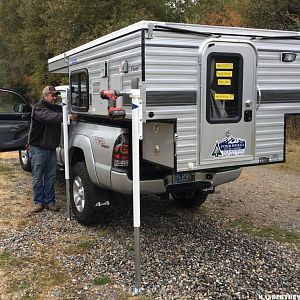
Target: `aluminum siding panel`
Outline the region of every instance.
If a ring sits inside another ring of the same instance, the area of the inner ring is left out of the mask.
[[[100,90],[107,88],[117,89],[131,89],[131,79],[138,77],[141,78],[142,69],[141,64],[141,32],[139,31],[109,42],[105,44],[97,46],[76,54],[70,57],[70,61],[76,61],[76,63],[70,65],[70,72],[84,68],[88,69],[90,86],[89,87],[89,91],[92,96],[92,103],[90,104],[89,111],[85,114],[99,114],[99,103],[102,103],[102,107],[105,107],[105,113],[107,106],[107,100],[102,100],[100,97]],[[107,79],[103,79],[100,75],[103,61],[108,61],[108,88],[104,83]],[[129,66],[135,66],[135,70],[124,73],[120,72],[120,67],[124,59],[128,61]],[[112,76],[116,75],[120,76],[120,80],[121,86],[112,86]],[[92,83],[99,83],[99,92],[95,93]],[[122,105],[122,99],[118,100],[118,105]]]
[[[146,65],[145,69],[147,92],[156,91],[178,93],[186,91],[188,93],[196,93],[198,88],[198,65],[197,61],[198,51],[198,45],[191,47],[190,41],[186,41],[191,37],[171,33],[159,32],[155,32],[155,38],[152,40],[146,40]],[[197,105],[184,105],[186,106],[176,105],[176,99],[172,105],[172,99],[168,98],[166,105],[152,106],[147,106],[147,116],[150,111],[154,113],[154,119],[177,119],[177,135],[178,137],[176,145],[177,159],[177,172],[189,170],[189,163],[196,164],[197,154],[196,140],[197,128]]]
[[[189,91],[199,89],[197,70],[198,47],[205,38],[199,36],[166,32],[154,32],[154,38],[146,41],[146,76],[147,90],[156,91],[180,91],[184,90]],[[254,44],[258,47],[258,83],[262,90],[289,90],[300,89],[300,54],[294,63],[284,63],[280,61],[281,51],[300,51],[300,41],[281,40],[277,42],[273,40],[263,40],[259,41],[253,40]],[[271,160],[282,160],[284,156],[284,114],[300,112],[300,98],[299,103],[289,104],[261,104],[257,115],[256,138],[256,159],[251,163],[259,163],[259,157],[267,157]],[[177,171],[187,171],[189,162],[196,164],[197,151],[196,146],[197,122],[196,117],[197,105],[189,107],[184,107],[183,115],[183,107],[176,106],[160,107],[147,107],[147,115],[150,111],[155,113],[154,119],[177,118],[178,141],[177,146]]]
[[[146,85],[147,91],[197,91],[199,87],[199,79],[197,71],[198,57],[198,47],[205,38],[201,36],[159,31],[154,31],[154,39],[146,39],[146,52],[145,63]],[[262,90],[290,90],[299,89],[300,85],[300,41],[281,40],[277,42],[273,41],[260,41],[252,40],[259,50],[258,65],[258,83]],[[90,80],[100,80],[100,61],[109,60],[109,69],[110,75],[119,74],[119,70],[122,60],[127,59],[130,65],[138,66],[137,72],[123,74],[122,89],[129,89],[131,85],[131,79],[137,77],[141,78],[141,31],[109,42],[104,45],[100,45],[82,52],[75,55],[78,64],[71,65],[70,69],[75,70],[85,67],[89,69]],[[299,103],[289,104],[261,104],[257,114],[256,161],[252,163],[258,163],[258,157],[277,155],[283,158],[284,128],[284,113],[300,113],[300,98]],[[177,119],[178,140],[177,145],[177,171],[187,171],[189,163],[196,164],[197,151],[196,147],[197,129],[197,105],[184,107],[184,112],[182,106],[155,106],[146,108],[147,116],[150,111],[155,113],[154,119]],[[296,62],[292,63],[281,63],[280,58],[281,51],[295,51],[299,52]],[[127,118],[131,118],[131,110],[128,106],[126,110]],[[242,39],[239,37],[229,37],[233,39]]]

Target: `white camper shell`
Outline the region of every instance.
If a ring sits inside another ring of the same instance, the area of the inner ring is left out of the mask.
[[[300,114],[300,34],[296,32],[208,26],[147,21],[141,21],[59,55],[49,60],[49,71],[69,74],[70,82],[72,112],[108,120],[108,100],[100,98],[100,91],[109,89],[118,90],[140,89],[143,103],[144,135],[142,150],[142,159],[170,169],[175,173],[281,162],[285,160],[285,117],[290,114]],[[130,97],[120,96],[117,100],[117,106],[125,108],[126,116],[123,122],[131,119],[132,108]]]

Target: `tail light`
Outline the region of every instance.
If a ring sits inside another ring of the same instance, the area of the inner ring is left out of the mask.
[[[128,134],[121,134],[117,139],[114,146],[113,153],[113,165],[116,167],[123,167],[128,166],[129,156],[129,141]]]

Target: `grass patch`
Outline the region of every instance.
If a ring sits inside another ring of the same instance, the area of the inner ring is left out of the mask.
[[[289,231],[285,229],[280,228],[276,226],[267,226],[259,229],[257,233],[258,236],[272,238],[280,242],[289,243],[298,243],[300,242],[300,238],[296,233]]]
[[[8,173],[12,171],[13,171],[13,167],[12,167],[8,165],[0,164],[0,172],[3,173]]]
[[[10,267],[19,266],[21,265],[21,261],[18,259],[16,259],[13,255],[6,251],[5,251],[1,253],[0,254],[0,267]]]
[[[0,254],[0,266],[6,265],[10,265],[9,264],[12,258],[12,255],[9,253],[5,251],[1,253]]]
[[[28,281],[22,280],[12,280],[12,282],[10,284],[10,290],[13,291],[17,291],[17,292],[25,290],[31,287],[30,283]]]
[[[31,296],[24,295],[26,296],[22,296],[21,299],[22,300],[37,300],[42,299],[37,295],[32,295],[34,296],[30,295]]]
[[[289,139],[287,140],[286,149],[286,159],[285,163],[281,163],[273,165],[269,165],[268,167],[271,168],[275,168],[275,169],[279,168],[283,170],[287,170],[292,171],[298,173],[300,173],[300,159],[299,161],[300,153],[300,140],[296,139]]]
[[[242,231],[248,234],[252,234],[255,233],[255,229],[253,224],[251,222],[241,219],[236,219],[229,222],[230,227],[231,226],[237,228]]]
[[[87,241],[82,241],[77,244],[74,244],[70,246],[65,249],[64,248],[64,253],[68,255],[78,255],[83,254],[92,248],[95,243],[95,241],[93,240],[85,240]]]
[[[108,284],[112,281],[111,280],[110,278],[106,276],[101,276],[103,277],[95,277],[92,281],[93,284],[96,285],[103,285]]]
[[[209,212],[209,208],[204,205],[202,205],[199,207],[194,208],[194,212],[197,214],[203,215],[207,215]]]
[[[141,295],[143,296],[135,296],[127,298],[127,300],[154,300],[154,299],[153,297],[145,296]]]
[[[62,271],[60,265],[57,260],[48,258],[44,256],[31,257],[17,263],[18,267],[16,268],[15,259],[8,253],[2,253],[1,257],[2,261],[6,263],[7,268],[5,268],[7,274],[14,274],[13,276],[8,278],[7,283],[8,283],[6,292],[9,294],[19,295],[21,291],[23,295],[21,299],[44,299],[44,294],[51,288],[62,285],[68,278],[67,274]],[[21,269],[27,271],[19,273]]]
[[[284,164],[282,164],[282,168],[287,169],[289,169],[300,173],[300,158],[299,160],[300,154],[300,140],[288,140],[286,148],[286,163]]]
[[[127,251],[132,252],[134,251],[134,245],[130,245],[126,246]]]
[[[299,251],[300,249],[300,236],[297,234],[288,230],[280,228],[280,227],[274,225],[270,226],[256,227],[251,221],[242,219],[236,219],[234,220],[229,222],[229,225],[238,229],[248,234],[272,239],[283,243],[291,243],[295,244],[298,249]]]

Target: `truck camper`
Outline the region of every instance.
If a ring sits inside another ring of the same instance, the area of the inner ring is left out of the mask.
[[[69,146],[71,174],[71,202],[76,219],[85,224],[95,222],[102,207],[110,204],[110,190],[126,194],[132,194],[132,167],[131,148],[132,102],[126,91],[139,90],[142,103],[143,139],[140,143],[140,180],[141,192],[172,196],[178,204],[188,207],[201,205],[216,186],[238,179],[242,167],[285,162],[285,130],[286,116],[300,113],[300,34],[295,32],[171,23],[151,21],[141,21],[49,59],[49,72],[68,74],[70,81],[68,97],[70,111],[79,115],[79,121],[71,123],[69,133]],[[58,149],[58,160],[62,161],[62,149]],[[2,142],[0,148],[5,149]]]

